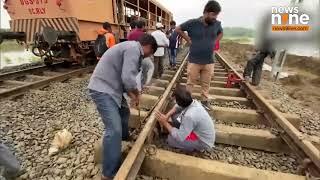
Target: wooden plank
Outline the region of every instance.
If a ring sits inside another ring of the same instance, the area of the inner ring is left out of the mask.
[[[235,88],[228,88],[214,87],[210,87],[210,94],[214,95],[225,96],[240,97],[244,97],[244,93],[239,89]],[[194,85],[192,92],[195,93],[200,93],[201,91],[201,86],[197,85]],[[186,85],[184,86],[188,85],[185,83],[181,83],[181,85]]]
[[[224,107],[212,106],[211,107],[213,111],[209,112],[215,118],[225,122],[234,123],[238,123],[251,125],[255,125],[262,124],[265,120],[264,116],[262,114],[258,113],[254,110],[246,109],[228,108]],[[283,114],[283,116],[288,117],[290,123],[294,125],[295,127],[299,127],[300,121],[299,117],[289,114]]]
[[[275,152],[282,152],[286,153],[290,152],[290,148],[287,145],[281,138],[274,135],[269,131],[268,130],[243,128],[228,126],[220,124],[215,124],[216,130],[216,143],[232,145],[244,147],[252,149],[256,149],[264,151]]]
[[[208,160],[186,155],[176,153],[158,149],[155,155],[146,157],[142,166],[141,171],[142,174],[147,175],[154,177],[154,176],[164,178],[178,180],[305,180],[305,177],[296,175],[252,168],[230,164],[212,160]]]
[[[317,168],[312,168],[315,173],[320,174],[320,151],[312,142],[308,140],[303,138],[303,134],[295,127],[274,107],[260,94],[247,82],[244,82],[240,84],[251,97],[256,105],[263,110],[263,114],[270,123],[280,128],[286,132],[281,134],[281,136],[296,153],[302,158],[307,158],[301,156],[307,156],[314,164]],[[243,77],[232,68],[230,64],[226,62],[222,56],[217,52],[216,56],[219,60],[231,69],[236,73],[238,77],[243,79]],[[301,153],[300,149],[303,151]]]

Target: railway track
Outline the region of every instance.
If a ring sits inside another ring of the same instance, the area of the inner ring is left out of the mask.
[[[51,82],[62,82],[67,80],[73,77],[81,76],[83,74],[93,71],[94,67],[92,66],[86,68],[82,68],[79,66],[73,66],[70,68],[64,68],[61,63],[57,63],[49,68],[46,66],[41,66],[23,70],[16,71],[8,73],[0,74],[0,99],[10,98],[14,96],[18,96],[25,93],[30,89],[41,88],[48,86]]]
[[[285,159],[282,165],[291,164],[297,164],[291,169],[275,169],[266,162],[266,166],[257,164],[252,164],[248,163],[242,166],[238,165],[240,163],[232,157],[227,157],[225,161],[212,157],[206,158],[202,155],[188,155],[159,145],[159,129],[156,125],[155,112],[157,110],[165,111],[169,105],[171,92],[176,83],[186,83],[186,58],[179,62],[179,69],[176,71],[166,70],[163,76],[160,80],[154,80],[146,92],[142,95],[141,110],[140,114],[137,109],[131,109],[130,127],[136,129],[134,142],[123,142],[126,156],[115,178],[116,179],[136,179],[137,175],[140,174],[168,179],[266,179],[286,179],[295,180],[306,179],[319,176],[320,148],[318,142],[315,142],[298,131],[300,118],[294,115],[281,113],[272,105],[278,103],[272,100],[266,100],[248,83],[240,81],[240,85],[232,88],[225,88],[228,73],[234,72],[241,79],[241,75],[236,72],[225,59],[218,54],[211,86],[210,91],[211,109],[210,113],[216,120],[216,143],[218,148],[232,149],[236,149],[236,153],[240,154],[244,151],[251,151],[257,154],[262,154],[262,158],[265,156],[274,156],[277,162],[277,158]],[[101,161],[101,144],[97,144],[95,154],[97,162]],[[192,95],[196,98],[200,98],[200,86],[196,86]]]

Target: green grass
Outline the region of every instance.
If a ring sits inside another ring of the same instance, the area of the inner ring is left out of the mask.
[[[254,38],[248,37],[244,37],[246,36],[241,37],[235,36],[237,37],[225,36],[224,36],[222,40],[222,42],[230,42],[245,43],[252,43],[253,39]]]
[[[12,60],[10,58],[6,57],[4,57],[4,62],[7,64],[12,64]]]
[[[42,60],[38,57],[34,56],[33,56],[29,58],[29,61],[32,63],[38,62]]]
[[[253,38],[255,35],[255,30],[247,28],[237,27],[224,27],[223,30],[224,35],[230,37],[246,37]]]
[[[3,42],[0,46],[0,51],[3,52],[18,51],[23,50],[24,48],[24,47],[20,45],[15,41],[7,41]]]

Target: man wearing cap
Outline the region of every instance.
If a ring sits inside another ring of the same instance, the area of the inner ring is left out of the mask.
[[[164,49],[164,47],[169,47],[169,40],[166,36],[166,34],[161,30],[165,27],[160,23],[157,23],[156,26],[156,31],[152,32],[152,34],[151,34],[156,40],[158,45],[158,49],[157,50],[154,54],[154,67],[155,65],[154,73],[153,77],[159,79],[157,78],[161,78],[164,69],[163,65]]]

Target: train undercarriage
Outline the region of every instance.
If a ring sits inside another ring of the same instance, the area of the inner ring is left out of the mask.
[[[76,33],[71,31],[68,32],[64,31],[57,31],[50,27],[45,27],[41,33],[35,33],[33,43],[27,46],[30,48],[32,53],[36,56],[41,58],[45,64],[45,65],[49,66],[56,62],[62,62],[67,67],[75,63],[80,65],[84,67],[91,64],[95,64],[96,58],[93,49],[94,42],[90,41],[79,41],[78,37]],[[25,43],[26,34],[22,32],[2,32],[0,35],[0,44],[5,40],[17,40],[21,44]]]

